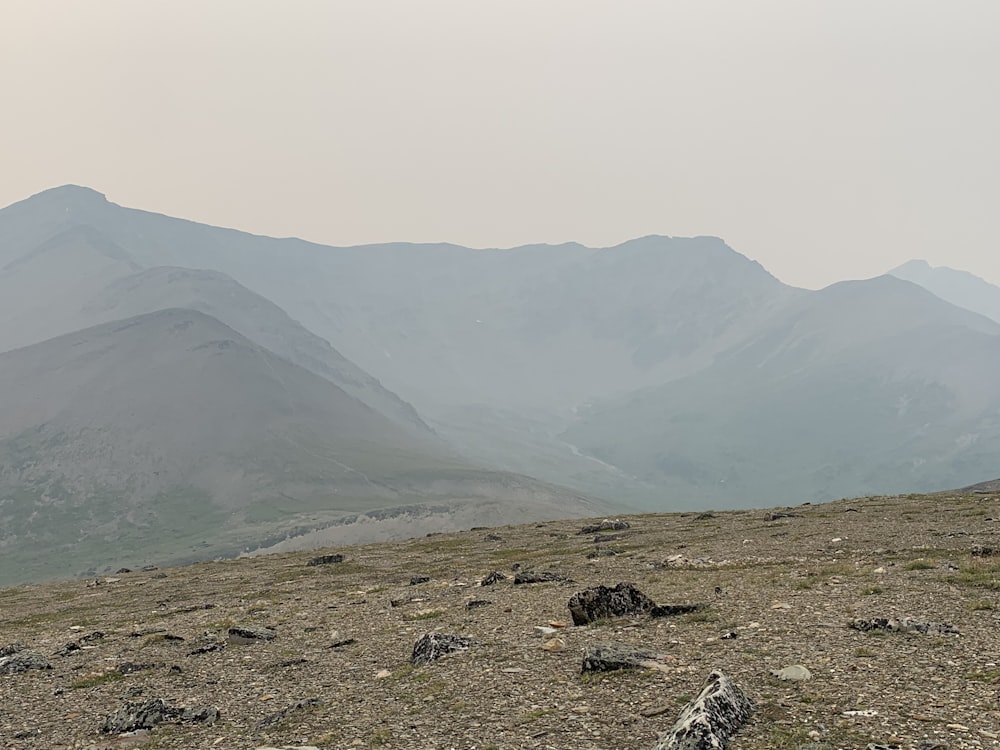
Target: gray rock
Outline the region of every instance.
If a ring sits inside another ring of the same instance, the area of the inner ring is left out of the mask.
[[[482,580],[480,586],[489,586],[502,581],[507,580],[508,576],[501,572],[497,571],[493,571]]]
[[[612,530],[614,531],[627,529],[631,527],[628,522],[617,519],[605,519],[597,523],[584,526],[579,533],[583,535]]]
[[[613,588],[602,585],[578,592],[571,597],[568,604],[574,624],[579,626],[603,619],[646,613],[653,609],[656,605],[652,599],[640,591],[631,583],[620,582]]]
[[[290,714],[307,708],[320,705],[320,700],[316,698],[309,698],[297,701],[282,709],[264,718],[257,723],[257,728],[264,728],[280,721]]]
[[[310,559],[306,564],[309,566],[316,566],[339,563],[343,562],[344,558],[343,554],[330,554],[315,557]]]
[[[175,707],[167,705],[162,699],[154,698],[141,701],[127,701],[118,709],[106,717],[100,731],[106,734],[120,734],[152,729],[159,723],[169,720],[176,720],[182,722],[201,722],[213,724],[221,717],[219,711],[213,707]]]
[[[158,664],[150,663],[142,663],[124,662],[117,667],[117,670],[120,674],[125,675],[156,668]]]
[[[276,632],[270,628],[249,626],[235,626],[228,629],[229,640],[235,643],[247,643],[259,640],[266,641],[274,640],[276,636]]]
[[[719,671],[713,671],[709,676],[705,685],[697,697],[685,706],[671,730],[661,737],[653,750],[720,750],[725,747],[732,735],[749,720],[753,707],[752,702],[732,680]]]
[[[706,604],[696,604],[666,605],[657,605],[649,610],[649,615],[654,618],[663,617],[675,616],[697,612],[706,608]]]
[[[809,669],[802,665],[792,665],[781,669],[771,670],[771,674],[778,679],[789,681],[806,681],[812,678],[812,674]]]
[[[861,632],[881,631],[888,632],[915,633],[935,635],[960,635],[960,631],[952,625],[947,623],[938,623],[921,621],[910,618],[875,617],[866,619],[862,618],[855,619],[850,623],[850,627]]]
[[[589,646],[585,651],[581,669],[581,673],[596,672],[605,672],[648,667],[662,662],[663,657],[655,652],[626,645],[612,643]]]
[[[439,633],[433,633],[422,636],[414,645],[410,661],[414,665],[426,664],[450,653],[467,650],[474,645],[481,645],[479,641],[468,637]]]
[[[25,651],[18,651],[10,655],[0,658],[0,674],[14,674],[24,672],[30,670],[41,670],[52,669],[51,665],[45,657],[37,653]]]
[[[561,582],[570,580],[564,576],[550,572],[519,571],[515,573],[513,584],[518,585],[551,582]]]
[[[119,734],[136,731],[142,729],[151,729],[167,717],[167,707],[161,699],[156,698],[142,701],[130,701],[125,703],[114,712],[106,717],[100,729],[103,734]]]

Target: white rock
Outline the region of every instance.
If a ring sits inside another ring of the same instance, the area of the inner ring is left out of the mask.
[[[777,670],[771,670],[771,674],[778,679],[790,681],[805,681],[811,679],[812,675],[809,669],[802,665],[793,665]]]

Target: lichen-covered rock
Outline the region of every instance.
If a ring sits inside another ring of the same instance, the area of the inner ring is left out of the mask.
[[[671,730],[660,738],[653,750],[721,750],[740,727],[749,720],[753,707],[752,702],[734,682],[720,671],[712,671],[698,696],[685,706]]]
[[[100,729],[103,734],[121,734],[127,732],[132,732],[142,729],[151,729],[167,717],[167,707],[162,699],[155,698],[142,701],[130,701],[125,703],[114,712],[106,717]]]
[[[0,674],[14,674],[32,670],[46,670],[52,668],[47,659],[42,655],[32,652],[20,650],[7,656],[0,657]]]
[[[906,617],[902,618],[886,617],[865,618],[855,619],[850,623],[850,627],[861,632],[879,631],[890,632],[915,633],[935,635],[960,635],[960,631],[953,625],[945,623],[926,622]]]
[[[620,644],[611,643],[590,646],[586,649],[583,659],[581,672],[607,672],[653,666],[662,662],[663,656],[649,650]]]
[[[568,605],[575,626],[585,625],[603,619],[646,613],[653,609],[656,605],[652,599],[640,591],[631,583],[619,582],[614,588],[601,585],[578,592],[570,598]]]
[[[169,720],[176,720],[182,722],[199,722],[214,724],[221,715],[216,708],[208,706],[194,707],[177,707],[167,705],[162,699],[153,698],[142,701],[128,701],[107,717],[99,730],[106,734],[118,734],[153,729],[157,724]]]
[[[414,645],[411,657],[411,664],[416,665],[426,664],[450,653],[467,650],[471,647],[481,643],[474,638],[440,633],[433,633],[422,636]]]

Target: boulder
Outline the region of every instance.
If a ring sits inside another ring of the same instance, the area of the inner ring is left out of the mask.
[[[0,657],[0,674],[14,674],[32,670],[43,670],[52,669],[51,665],[45,657],[37,653],[20,650],[7,656]]]
[[[414,665],[426,664],[451,653],[467,650],[471,647],[481,643],[472,638],[441,633],[433,633],[422,636],[414,645],[410,661]]]
[[[202,722],[213,724],[221,717],[219,711],[213,707],[176,707],[167,705],[162,699],[154,698],[141,701],[127,701],[114,712],[106,717],[99,731],[106,734],[120,734],[142,730],[150,730],[163,721],[176,720],[183,722]]]
[[[585,625],[598,620],[647,613],[657,605],[652,599],[640,591],[632,583],[620,582],[613,588],[601,585],[578,592],[571,597],[568,605],[575,626]]]
[[[653,750],[719,750],[725,747],[731,737],[750,717],[753,707],[752,702],[734,682],[720,671],[712,671],[698,696],[685,706],[671,730],[661,737]]]
[[[168,714],[167,706],[162,699],[155,698],[142,701],[130,701],[125,703],[114,712],[106,717],[100,729],[103,734],[120,734],[145,729],[151,729],[166,718]]]

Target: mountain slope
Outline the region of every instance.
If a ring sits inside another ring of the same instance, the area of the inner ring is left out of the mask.
[[[739,507],[800,497],[812,500],[891,491],[911,491],[960,484],[963,478],[993,475],[1000,443],[1000,391],[994,374],[1000,370],[1000,325],[939,300],[912,284],[887,276],[864,282],[844,282],[803,298],[779,314],[757,337],[726,354],[698,375],[637,393],[594,410],[568,431],[566,438],[597,457],[690,500]]]
[[[946,267],[932,267],[924,260],[912,260],[888,272],[893,276],[910,281],[923,287],[942,299],[990,318],[1000,324],[1000,288],[971,273]]]
[[[0,355],[0,533],[0,576],[4,583],[72,573],[109,564],[210,556],[329,524],[349,514],[426,502],[501,501],[508,486],[538,494],[537,515],[575,513],[596,508],[583,499],[527,479],[478,470],[450,456],[433,437],[421,438],[406,431],[324,379],[282,359],[209,316],[190,310],[166,310],[99,326]],[[520,517],[524,508],[507,508],[506,518]]]
[[[252,292],[222,273],[202,270],[159,267],[114,280],[81,309],[74,319],[91,325],[168,308],[181,308],[199,311],[216,318],[265,349],[330,381],[354,397],[401,425],[418,432],[427,433],[429,429],[410,404],[383,388],[377,380],[344,357],[326,341],[311,333],[270,301]]]

